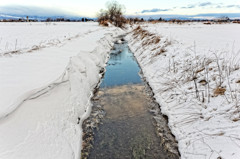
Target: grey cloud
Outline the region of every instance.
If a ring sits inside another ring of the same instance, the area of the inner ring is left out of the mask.
[[[190,5],[186,8],[195,8],[197,6],[193,5]]]
[[[186,7],[180,7],[183,9],[188,9],[195,8],[197,6],[195,5],[189,5]]]
[[[183,9],[189,9],[198,7],[202,7],[214,5],[213,3],[209,2],[202,2],[204,3],[196,4],[191,4],[187,6],[181,7]]]
[[[155,9],[147,10],[142,10],[141,13],[152,13],[164,11],[171,11],[173,9],[161,9],[153,8]]]
[[[227,5],[226,8],[234,8],[232,7],[240,8],[240,5]]]
[[[225,7],[230,8],[232,8],[236,6],[234,5],[228,5]]]
[[[212,5],[214,5],[210,2],[203,2],[205,3],[200,3],[199,6],[202,7]]]
[[[217,8],[240,8],[240,5],[232,5],[224,6],[223,3],[214,3],[208,2],[204,2],[202,3],[194,4],[190,4],[187,6],[180,7],[178,8],[185,9],[189,9],[193,8],[202,7],[209,6]],[[140,12],[137,13],[154,13],[158,12],[171,11],[179,7],[174,7],[170,9],[159,9],[155,8],[150,10],[143,10]]]
[[[220,4],[215,7],[217,8],[239,8],[240,10],[240,5],[229,5],[225,6],[221,4]]]

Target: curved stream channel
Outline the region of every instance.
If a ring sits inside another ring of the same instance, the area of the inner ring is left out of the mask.
[[[127,42],[122,40],[123,42],[119,44],[115,44],[110,56],[104,77],[100,86],[92,100],[93,105],[90,117],[83,122],[83,141],[82,158],[99,159],[128,159],[133,158],[140,159],[147,158],[152,159],[179,158],[179,154],[177,148],[177,144],[167,125],[167,119],[160,112],[159,106],[152,97],[151,90],[146,83],[140,76],[140,69],[131,51],[129,50]]]

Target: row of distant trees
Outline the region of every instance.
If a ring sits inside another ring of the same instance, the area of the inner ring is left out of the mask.
[[[185,20],[177,19],[169,19],[167,20],[160,17],[159,19],[155,19],[151,18],[147,19],[139,18],[126,18],[122,17],[121,19],[116,21],[115,21],[113,17],[111,21],[110,18],[103,16],[105,17],[99,17],[97,21],[102,25],[108,26],[109,22],[110,23],[119,27],[123,27],[125,23],[132,24],[140,22],[146,22],[144,21],[154,22],[158,22],[156,21],[163,22],[171,22],[175,23],[186,22],[204,22],[208,21],[213,22],[239,22],[240,20],[240,19],[230,19],[227,17],[222,18],[222,17],[215,19],[210,20],[206,19]],[[4,19],[0,20],[0,22],[81,22],[96,21],[93,19],[86,18],[76,19],[56,18],[48,18],[44,20],[30,19],[20,18],[18,19]],[[123,20],[122,18],[123,18],[125,19]]]
[[[72,19],[58,18],[54,19],[52,18],[48,18],[44,21],[49,22],[74,22],[78,21],[79,22],[83,22],[94,21],[94,19],[87,18],[83,18],[76,20],[77,19]]]
[[[87,18],[75,19],[59,18],[46,18],[45,20],[29,19],[27,16],[27,18],[11,19],[4,19],[0,20],[0,22],[83,22],[94,21],[94,19]]]

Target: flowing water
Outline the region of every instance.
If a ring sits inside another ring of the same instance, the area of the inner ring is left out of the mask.
[[[152,159],[178,158],[178,156],[174,154],[169,154],[164,147],[160,137],[157,135],[156,126],[156,120],[153,119],[153,115],[149,110],[154,102],[150,95],[146,92],[146,86],[139,75],[140,69],[132,53],[128,47],[127,42],[122,42],[124,43],[114,45],[114,50],[112,50],[106,71],[100,87],[92,101],[93,105],[91,116],[83,123],[83,129],[84,133],[83,138],[83,143],[82,158],[99,159],[128,159],[132,158],[141,159],[147,158]]]

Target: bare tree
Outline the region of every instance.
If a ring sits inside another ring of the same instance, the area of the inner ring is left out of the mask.
[[[124,16],[123,15],[125,9],[124,5],[119,4],[117,1],[113,0],[106,3],[106,8],[108,9],[104,10],[102,9],[98,15],[98,21],[100,25],[106,25],[106,22],[109,22],[118,27],[124,27],[124,25],[126,22],[126,20]]]

